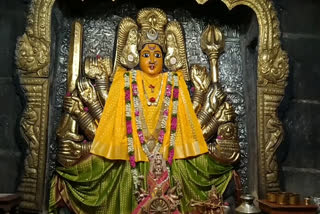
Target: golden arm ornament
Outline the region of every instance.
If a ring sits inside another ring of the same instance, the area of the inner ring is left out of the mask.
[[[112,73],[112,63],[110,58],[103,58],[98,56],[97,58],[91,57],[87,57],[85,60],[85,77],[80,78],[78,82],[77,87],[81,100],[87,107],[88,113],[86,114],[78,115],[78,119],[80,123],[80,126],[85,132],[89,140],[93,140],[97,126],[97,124],[94,120],[99,121],[102,115],[103,107],[108,96],[109,84],[109,78]],[[94,119],[88,119],[90,115]],[[94,81],[94,86],[91,81]]]
[[[98,96],[94,87],[91,82],[87,78],[83,77],[79,80],[77,87],[79,92],[79,95],[81,99],[88,108],[88,110],[93,117],[93,118],[98,120],[98,122],[101,118],[103,110],[102,106],[99,101]]]
[[[238,144],[237,127],[235,123],[236,114],[232,106],[226,101],[226,95],[219,84],[218,61],[219,56],[223,50],[224,46],[224,39],[222,33],[217,27],[209,25],[204,31],[201,36],[201,47],[203,51],[209,58],[211,76],[207,75],[204,69],[198,66],[193,66],[191,69],[191,78],[195,88],[195,94],[193,98],[193,103],[196,113],[199,111],[197,115],[202,128],[203,134],[207,142],[214,138],[213,142],[209,143],[209,153],[211,157],[223,164],[231,164],[236,162],[240,156],[240,149]],[[203,100],[199,99],[200,95],[205,96]],[[198,110],[200,105],[201,107],[200,111]]]
[[[97,128],[97,125],[94,118],[93,118],[89,112],[87,112],[81,101],[78,97],[66,97],[64,101],[64,107],[65,111],[69,113],[78,123],[80,127],[80,128],[84,133],[88,140],[92,141],[95,135],[95,132]]]
[[[78,124],[80,128],[83,132],[85,136],[89,141],[83,140],[85,139],[82,135],[80,140],[65,138],[60,139],[58,150],[58,160],[62,165],[66,166],[70,166],[76,163],[81,159],[85,157],[89,154],[91,148],[91,144],[96,132],[97,126],[95,120],[90,113],[86,111],[84,106],[83,106],[82,102],[78,97],[74,96],[66,96],[64,102],[64,107],[65,111],[71,115]]]
[[[65,166],[69,166],[73,164],[76,158],[81,154],[81,150],[74,150],[69,148],[78,146],[77,143],[81,143],[84,137],[78,133],[78,125],[77,121],[73,118],[69,112],[64,112],[60,121],[59,126],[57,130],[58,142],[58,149],[57,156],[58,162]],[[67,91],[68,96],[77,96],[76,86],[78,77],[79,77],[81,67],[80,63],[82,55],[82,33],[83,31],[81,23],[79,21],[75,21],[73,25],[70,46],[70,50],[68,68]]]
[[[73,33],[71,44],[68,75],[68,92],[64,99],[64,105],[65,115],[73,121],[74,121],[73,126],[72,138],[67,136],[71,134],[66,128],[69,124],[61,125],[60,126],[57,133],[59,138],[58,155],[58,160],[62,165],[67,166],[73,165],[89,154],[92,142],[94,138],[97,128],[97,124],[102,115],[103,107],[108,96],[109,82],[109,78],[112,73],[112,63],[110,58],[103,58],[99,56],[95,57],[86,57],[84,67],[84,71],[80,75],[81,61],[81,50],[82,34]],[[78,133],[78,127],[82,132],[83,136]],[[79,28],[83,27],[78,23]],[[72,88],[72,93],[70,92]]]
[[[97,59],[95,60],[87,58],[85,62],[85,74],[88,78],[84,77],[80,77],[82,42],[82,26],[80,22],[75,22],[72,34],[70,47],[68,77],[67,94],[64,99],[64,109],[65,111],[60,124],[57,130],[58,141],[59,141],[57,156],[59,163],[66,167],[70,166],[76,163],[81,159],[88,155],[91,147],[91,142],[94,138],[97,127],[97,120],[101,119],[102,109],[102,105],[107,97],[108,89],[108,77],[111,72],[111,65],[107,59]],[[94,79],[98,86],[94,87],[89,78]],[[79,127],[84,135],[85,136],[79,134]]]
[[[213,115],[215,114],[219,107],[224,101],[226,97],[226,94],[222,91],[221,87],[216,84],[210,86],[208,91],[206,95],[205,94],[205,99],[201,109],[199,113],[198,114],[198,119],[202,128],[202,129],[209,124],[211,120]]]
[[[196,114],[199,112],[202,106],[204,98],[205,95],[208,90],[209,86],[211,82],[208,74],[207,73],[206,68],[197,64],[193,64],[190,69],[191,77],[192,82],[195,88],[195,90],[192,98],[193,108]]]
[[[217,131],[220,125],[234,120],[236,116],[236,115],[233,108],[228,102],[224,102],[224,103],[220,105],[217,111],[211,118],[207,125],[203,128],[203,134],[206,140],[207,140],[214,135]]]
[[[206,29],[203,32],[201,36],[201,42],[200,40],[201,47],[204,53],[208,56],[210,64],[211,80],[210,82],[211,86],[210,86],[204,102],[200,111],[198,115],[199,121],[203,128],[210,122],[210,118],[212,118],[212,115],[215,114],[219,106],[225,101],[226,95],[222,90],[219,84],[218,67],[218,63],[217,65],[219,54],[223,51],[224,45],[224,39],[220,30],[214,26],[208,25]]]

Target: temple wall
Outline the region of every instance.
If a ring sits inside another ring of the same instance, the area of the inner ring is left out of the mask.
[[[276,6],[281,26],[283,49],[287,51],[290,59],[289,66],[290,71],[286,93],[282,104],[279,110],[280,119],[283,121],[286,135],[284,141],[279,150],[279,158],[282,163],[282,177],[281,181],[286,190],[302,193],[306,196],[315,195],[320,196],[320,128],[320,51],[320,15],[319,11],[320,7],[320,1],[312,0],[276,0]]]
[[[19,177],[21,173],[23,161],[22,159],[25,149],[18,133],[18,119],[21,114],[23,101],[18,95],[19,92],[16,86],[17,84],[17,79],[15,76],[15,69],[14,54],[16,43],[16,37],[22,34],[25,29],[25,19],[28,5],[28,1],[19,0],[1,0],[0,3],[0,101],[0,171],[0,193],[5,192],[14,192],[17,186]]]
[[[288,52],[290,60],[290,74],[285,97],[279,109],[279,115],[284,124],[286,134],[284,143],[280,146],[278,154],[279,161],[282,165],[281,180],[282,187],[286,190],[300,193],[304,195],[320,196],[320,135],[319,131],[320,123],[320,25],[320,1],[314,0],[274,0],[281,26],[283,49]],[[0,192],[15,192],[21,172],[25,150],[18,128],[18,119],[21,114],[24,99],[18,95],[22,93],[17,86],[18,82],[15,75],[14,53],[16,41],[16,37],[23,33],[28,0],[0,0],[0,98],[1,102],[0,109]],[[247,47],[252,49],[254,56],[254,38],[248,39]],[[247,66],[256,66],[249,60]],[[256,34],[253,23],[252,35]]]

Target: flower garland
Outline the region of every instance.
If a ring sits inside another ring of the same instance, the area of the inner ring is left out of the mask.
[[[150,160],[153,154],[159,152],[163,142],[166,131],[167,122],[169,111],[169,107],[172,96],[173,100],[173,106],[171,118],[170,137],[169,151],[168,160],[169,165],[171,165],[173,160],[174,154],[174,148],[176,132],[177,124],[178,98],[179,96],[179,87],[178,76],[175,72],[173,75],[170,71],[168,74],[168,77],[165,94],[162,114],[162,119],[160,125],[160,129],[157,144],[153,152],[150,152],[146,144],[144,135],[142,129],[141,114],[139,110],[141,108],[141,102],[139,98],[138,92],[138,88],[136,78],[137,71],[132,69],[132,80],[131,85],[135,118],[136,125],[137,129],[137,134],[140,142],[145,153]],[[130,163],[133,175],[134,184],[136,188],[138,184],[138,172],[136,168],[136,165],[134,153],[132,130],[131,104],[130,81],[130,73],[126,72],[124,75],[125,83],[125,88],[124,86],[125,93],[126,125],[127,131],[128,147],[128,151]],[[172,76],[174,84],[172,88]]]
[[[173,106],[171,118],[171,126],[170,139],[169,150],[168,161],[169,165],[171,165],[173,160],[174,154],[174,147],[176,134],[177,122],[178,103],[179,93],[179,86],[178,77],[177,73],[174,73],[174,79],[173,98]]]
[[[129,162],[130,160],[131,169],[133,180],[134,188],[137,189],[138,187],[138,172],[136,168],[136,164],[134,154],[133,140],[132,131],[132,125],[131,108],[131,104],[130,85],[130,76],[129,72],[127,72],[124,74],[125,84],[124,88],[125,92],[125,99],[126,119],[126,126],[127,132],[128,146]]]

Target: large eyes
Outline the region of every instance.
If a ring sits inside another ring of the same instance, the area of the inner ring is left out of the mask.
[[[155,56],[157,58],[161,58],[161,54],[159,53],[155,53],[154,57]]]
[[[142,56],[146,58],[147,58],[151,55],[148,53],[143,53],[143,55]]]
[[[149,58],[150,57],[150,53],[146,52],[141,55],[145,58]],[[161,53],[154,53],[154,57],[159,58],[163,57],[162,56]]]

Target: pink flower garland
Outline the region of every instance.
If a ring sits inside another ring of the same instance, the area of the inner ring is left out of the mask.
[[[174,155],[174,149],[173,148],[169,150],[168,161],[168,162],[171,167],[173,159]]]
[[[173,108],[171,118],[171,135],[173,135],[174,136],[170,136],[170,142],[169,150],[168,161],[169,165],[172,165],[172,163],[174,155],[174,142],[171,142],[175,140],[175,136],[177,125],[177,110],[179,94],[179,90],[178,83],[177,84],[178,78],[177,73],[174,73],[174,80],[175,82],[173,92],[173,105],[177,107],[175,108]]]
[[[130,155],[132,156],[129,156],[129,159],[131,167],[134,168],[136,167],[136,164],[134,155]]]
[[[126,83],[124,88],[125,92],[125,101],[126,105],[131,105],[130,88],[127,83],[130,75],[128,71],[124,74],[125,80],[126,78]],[[130,144],[133,144],[132,131],[132,117],[127,115],[126,116],[126,126],[128,142],[129,141],[131,142]],[[130,145],[128,149],[129,159],[131,167],[134,168],[136,167],[135,157],[134,154],[133,145]],[[129,144],[129,142],[127,143]]]

